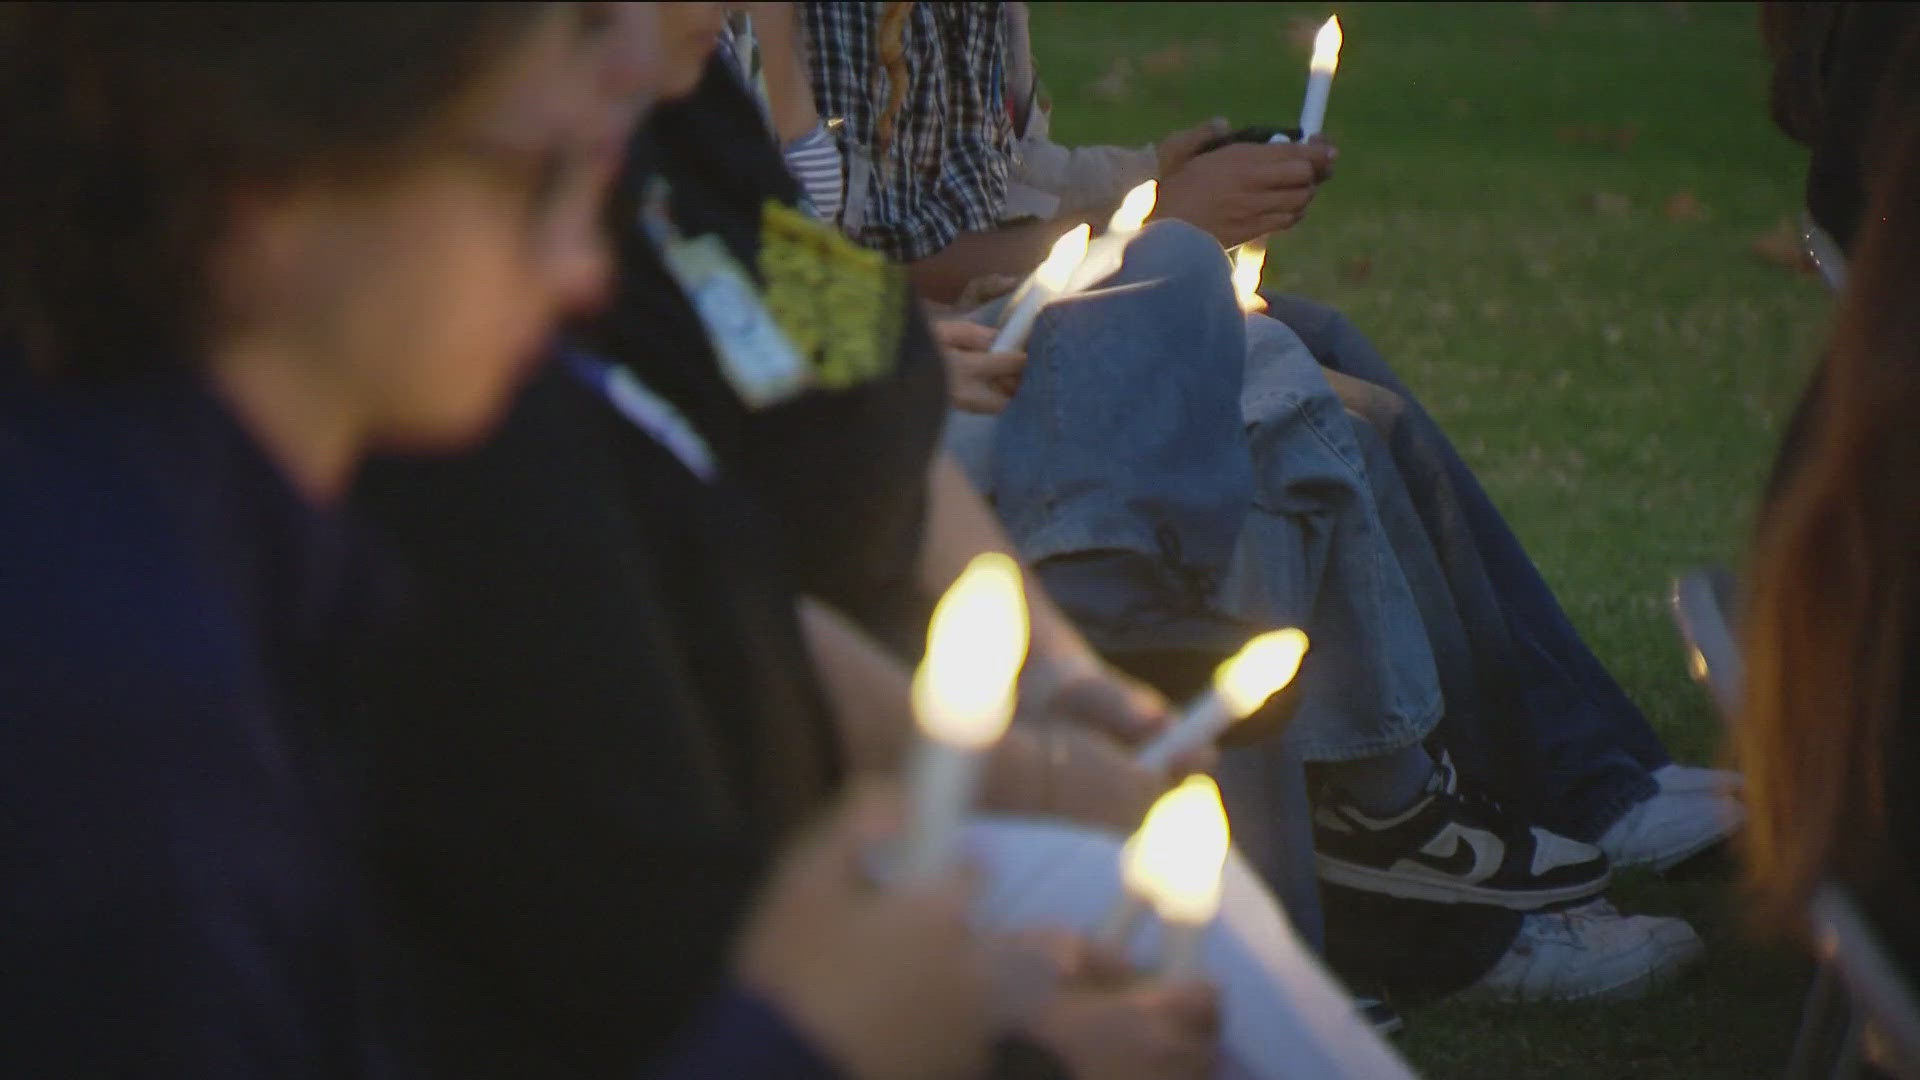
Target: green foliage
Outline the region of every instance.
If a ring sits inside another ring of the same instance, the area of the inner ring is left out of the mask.
[[[1830,305],[1816,279],[1755,254],[1755,242],[1797,218],[1805,156],[1768,124],[1764,104],[1765,68],[1750,4],[1336,4],[1347,38],[1327,124],[1343,155],[1304,224],[1272,242],[1266,284],[1338,304],[1366,330],[1449,430],[1521,535],[1576,622],[1684,760],[1709,761],[1722,736],[1703,696],[1689,683],[1664,602],[1669,575],[1704,560],[1739,563],[1752,505],[1781,424],[1816,353]],[[1760,1077],[1778,1072],[1791,1039],[1806,970],[1795,958],[1747,940],[1725,866],[1689,882],[1628,881],[1623,892],[1634,910],[1685,913],[1710,941],[1709,958],[1695,974],[1644,1002],[1610,1007],[1500,1008],[1443,1004],[1413,1015],[1403,1046],[1429,1077]],[[1062,143],[1140,143],[1218,113],[1238,124],[1290,124],[1297,116],[1312,28],[1329,9],[1301,4],[1058,4],[1038,4],[1033,20],[1035,56],[1055,102],[1054,132]]]

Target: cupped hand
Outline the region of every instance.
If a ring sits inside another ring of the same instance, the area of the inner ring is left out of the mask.
[[[1303,218],[1338,151],[1325,141],[1303,144],[1233,143],[1194,157],[1160,183],[1155,217],[1180,219],[1207,231],[1228,248],[1293,226]]]
[[[991,349],[997,330],[962,319],[940,319],[933,323],[934,336],[941,349],[947,376],[950,399],[956,407],[969,412],[992,414],[1003,411],[1017,391],[1026,362],[1025,351],[994,353]]]

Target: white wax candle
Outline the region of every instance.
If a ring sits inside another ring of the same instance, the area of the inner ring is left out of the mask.
[[[1176,759],[1214,741],[1240,718],[1231,713],[1219,695],[1210,690],[1204,692],[1190,704],[1178,720],[1171,724],[1139,751],[1136,760],[1142,767],[1156,771],[1164,770]]]
[[[1015,296],[991,347],[995,354],[1023,349],[1034,322],[1043,306],[1062,295],[1075,270],[1086,257],[1091,227],[1083,223],[1062,235],[1053,245],[1046,259],[1033,273]]]
[[[1194,922],[1163,920],[1164,938],[1159,975],[1169,981],[1190,979],[1202,974],[1203,943],[1208,921]]]
[[[991,346],[992,353],[1005,353],[1022,349],[1042,307],[1056,298],[1058,294],[1038,281],[1031,281],[1015,300]]]
[[[935,878],[951,867],[958,853],[966,815],[974,800],[983,760],[983,752],[922,737],[914,749],[909,771],[910,807],[905,841],[896,872],[907,881],[923,881]]]
[[[1127,888],[1101,925],[1094,938],[1097,944],[1116,953],[1124,955],[1140,922],[1149,910],[1149,903]]]
[[[1299,126],[1305,141],[1320,133],[1324,125],[1332,78],[1337,68],[1342,39],[1342,34],[1338,19],[1334,15],[1323,25],[1316,38]]]
[[[1194,700],[1185,712],[1138,753],[1136,761],[1144,767],[1161,771],[1182,755],[1214,741],[1237,721],[1252,714],[1293,679],[1308,648],[1308,637],[1299,629],[1287,628],[1258,635],[1215,670],[1211,688]]]
[[[964,820],[974,801],[984,756],[1002,736],[1014,709],[1018,675],[1028,648],[1028,622],[1021,567],[1005,554],[990,551],[975,557],[936,605],[929,628],[926,653],[911,685],[911,703],[920,734],[909,768],[909,820],[897,870],[910,881],[938,876],[953,864]]]

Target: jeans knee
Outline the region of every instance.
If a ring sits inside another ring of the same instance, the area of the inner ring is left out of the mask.
[[[1121,276],[1130,281],[1169,280],[1216,286],[1231,293],[1231,266],[1220,244],[1208,233],[1183,221],[1169,219],[1150,223],[1127,244]]]

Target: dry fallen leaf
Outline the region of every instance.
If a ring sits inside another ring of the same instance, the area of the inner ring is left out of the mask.
[[[1148,75],[1157,76],[1176,74],[1186,69],[1189,64],[1188,50],[1184,44],[1174,43],[1143,56],[1139,64],[1141,71]]]
[[[1708,216],[1707,209],[1690,190],[1682,190],[1674,193],[1666,202],[1662,209],[1669,222],[1680,223],[1699,221]]]
[[[1783,220],[1772,232],[1759,236],[1752,241],[1749,248],[1750,253],[1762,262],[1779,268],[1809,274],[1817,273],[1817,267],[1806,251],[1800,238],[1791,223]]]
[[[1625,195],[1609,192],[1593,192],[1582,197],[1581,204],[1591,211],[1610,217],[1619,217],[1627,215],[1632,209],[1631,200]]]
[[[1535,2],[1528,5],[1537,20],[1543,24],[1550,24],[1556,21],[1565,5],[1560,2]]]
[[[1624,152],[1630,149],[1638,139],[1639,125],[1630,123],[1618,126],[1594,125],[1562,125],[1555,129],[1556,140],[1566,145],[1587,146]]]
[[[1337,272],[1341,282],[1355,285],[1364,283],[1370,278],[1373,266],[1370,255],[1362,254],[1346,260],[1339,265]]]
[[[1104,74],[1087,85],[1087,92],[1096,99],[1108,102],[1120,102],[1129,97],[1134,71],[1132,61],[1124,56],[1115,59]]]
[[[1284,38],[1290,44],[1304,51],[1310,52],[1315,44],[1315,39],[1324,21],[1308,16],[1300,16],[1289,20],[1284,29]]]

